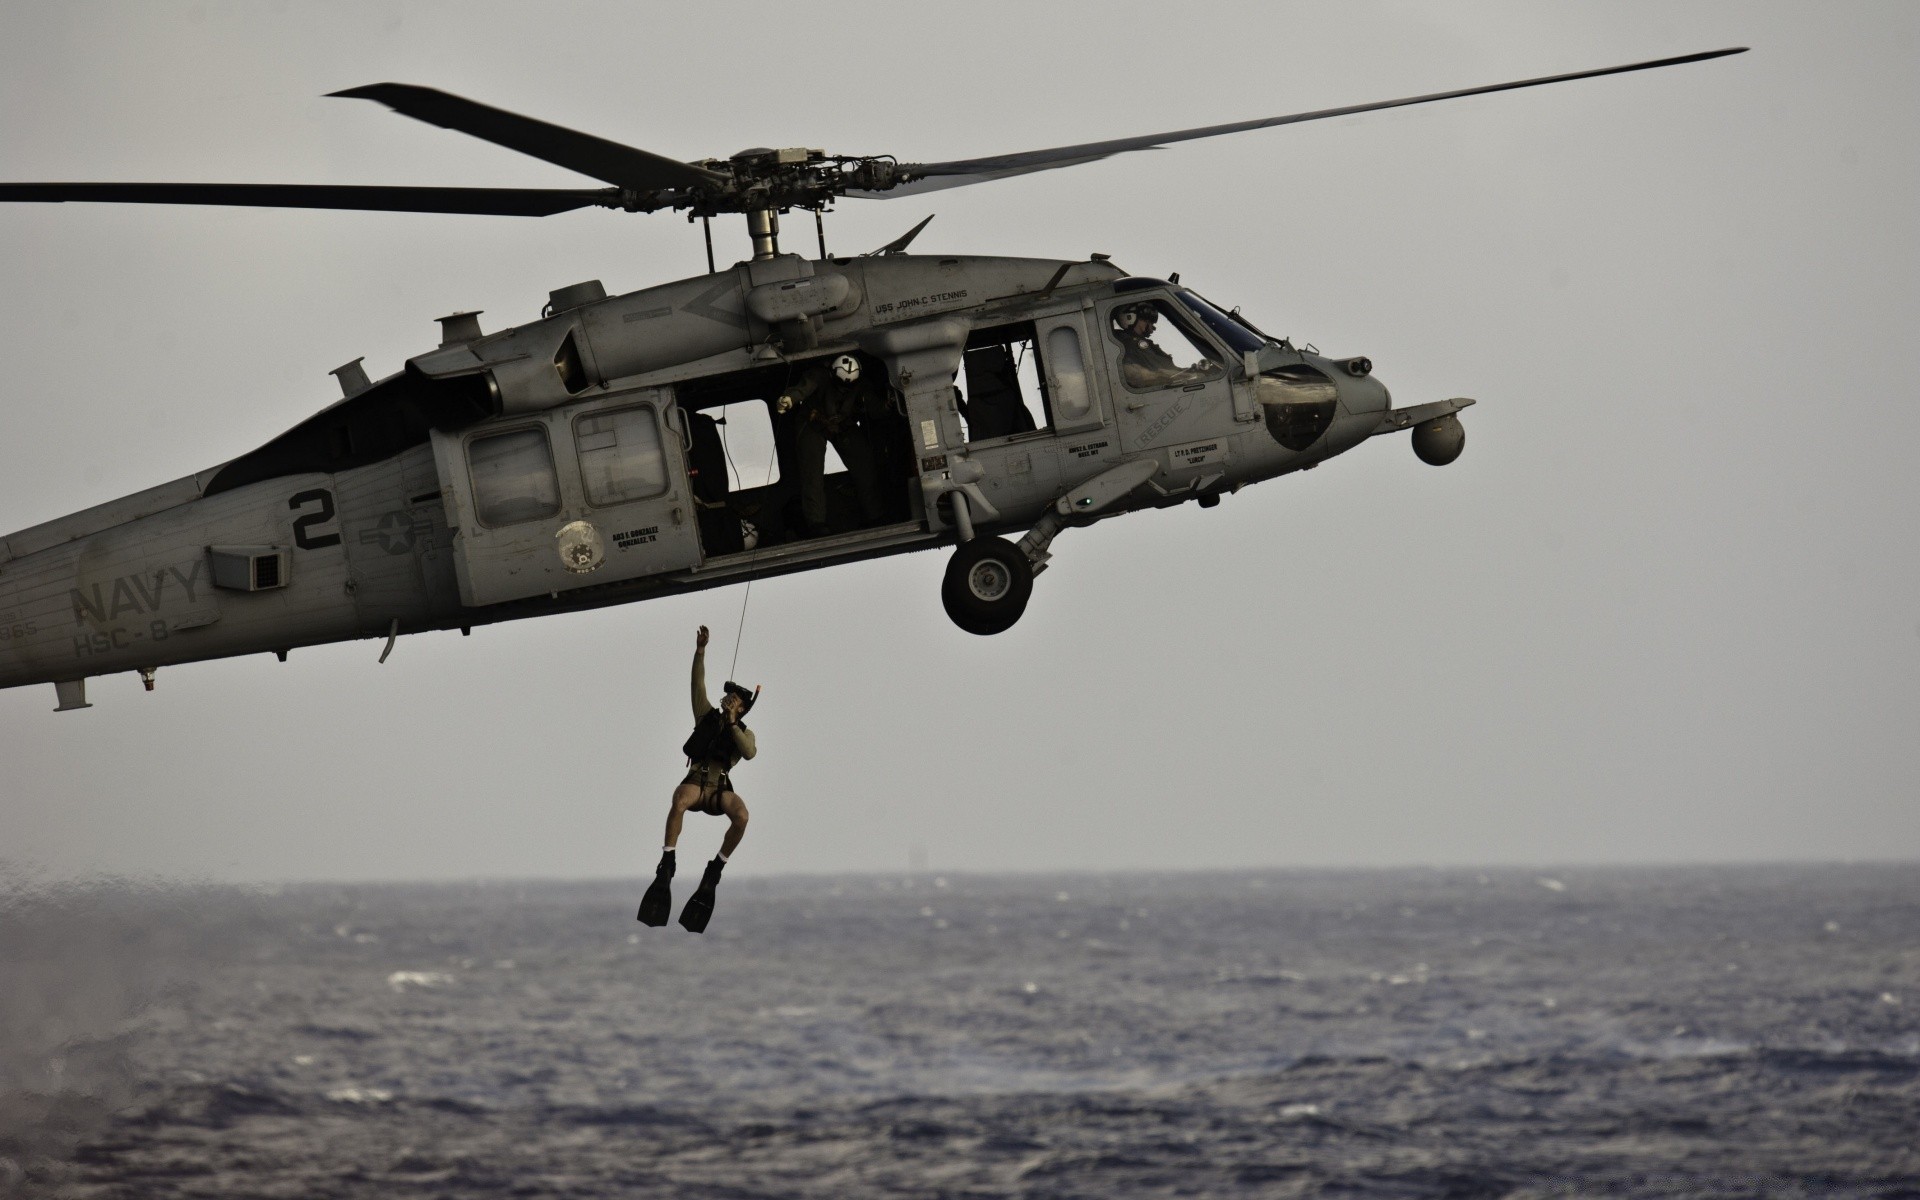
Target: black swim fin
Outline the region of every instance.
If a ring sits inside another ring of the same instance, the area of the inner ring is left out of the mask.
[[[637,913],[637,920],[651,927],[662,927],[668,922],[671,912],[671,881],[675,872],[675,854],[664,853],[656,871],[655,879],[644,894]]]
[[[711,917],[715,899],[715,890],[725,864],[717,859],[707,862],[700,885],[687,902],[678,921],[688,932],[703,933]]]

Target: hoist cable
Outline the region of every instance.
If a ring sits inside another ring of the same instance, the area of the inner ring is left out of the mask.
[[[744,625],[754,577],[753,569],[764,542],[764,535],[756,529],[756,546],[750,559],[736,632],[735,646],[727,677],[731,680],[736,669],[743,636]],[[722,446],[730,471],[744,489],[744,479],[732,457],[725,415],[730,405],[723,405],[723,416],[720,422]],[[772,419],[773,414],[769,404],[768,425],[770,445],[769,458],[762,487],[770,486],[772,471],[777,458],[777,438],[774,433]],[[792,377],[792,364],[788,363],[787,381],[790,385]],[[783,395],[787,387],[784,383],[781,391]]]
[[[749,570],[743,595],[739,619],[737,624],[735,647],[728,673],[728,679],[734,676],[742,641],[742,637],[753,580],[752,567],[757,558],[760,547],[760,536],[756,530],[756,545],[753,558],[749,560]],[[763,487],[771,483],[771,474],[777,449],[777,443],[771,448]]]

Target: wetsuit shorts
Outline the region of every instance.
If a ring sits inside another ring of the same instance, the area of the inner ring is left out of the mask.
[[[721,802],[721,795],[734,789],[729,774],[716,763],[694,764],[682,781],[683,785],[696,785],[700,790],[699,800],[688,811],[717,816],[725,815]]]

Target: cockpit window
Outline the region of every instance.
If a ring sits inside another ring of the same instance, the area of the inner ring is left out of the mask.
[[[1259,350],[1264,344],[1263,339],[1245,323],[1190,291],[1182,291],[1177,294],[1181,302],[1190,310],[1218,337],[1236,352],[1243,353]]]
[[[1186,324],[1188,319],[1162,298],[1117,305],[1110,313],[1111,332],[1122,348],[1122,377],[1129,388],[1145,390],[1203,382],[1221,377],[1225,372],[1220,352]],[[1197,358],[1185,366],[1158,343],[1162,318],[1184,341]]]

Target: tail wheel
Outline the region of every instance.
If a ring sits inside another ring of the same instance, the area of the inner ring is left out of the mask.
[[[1031,595],[1033,580],[1031,565],[1019,548],[1002,538],[981,536],[957,547],[946,569],[942,587],[942,602],[951,620],[963,630],[980,636],[1004,632],[1020,619]]]

